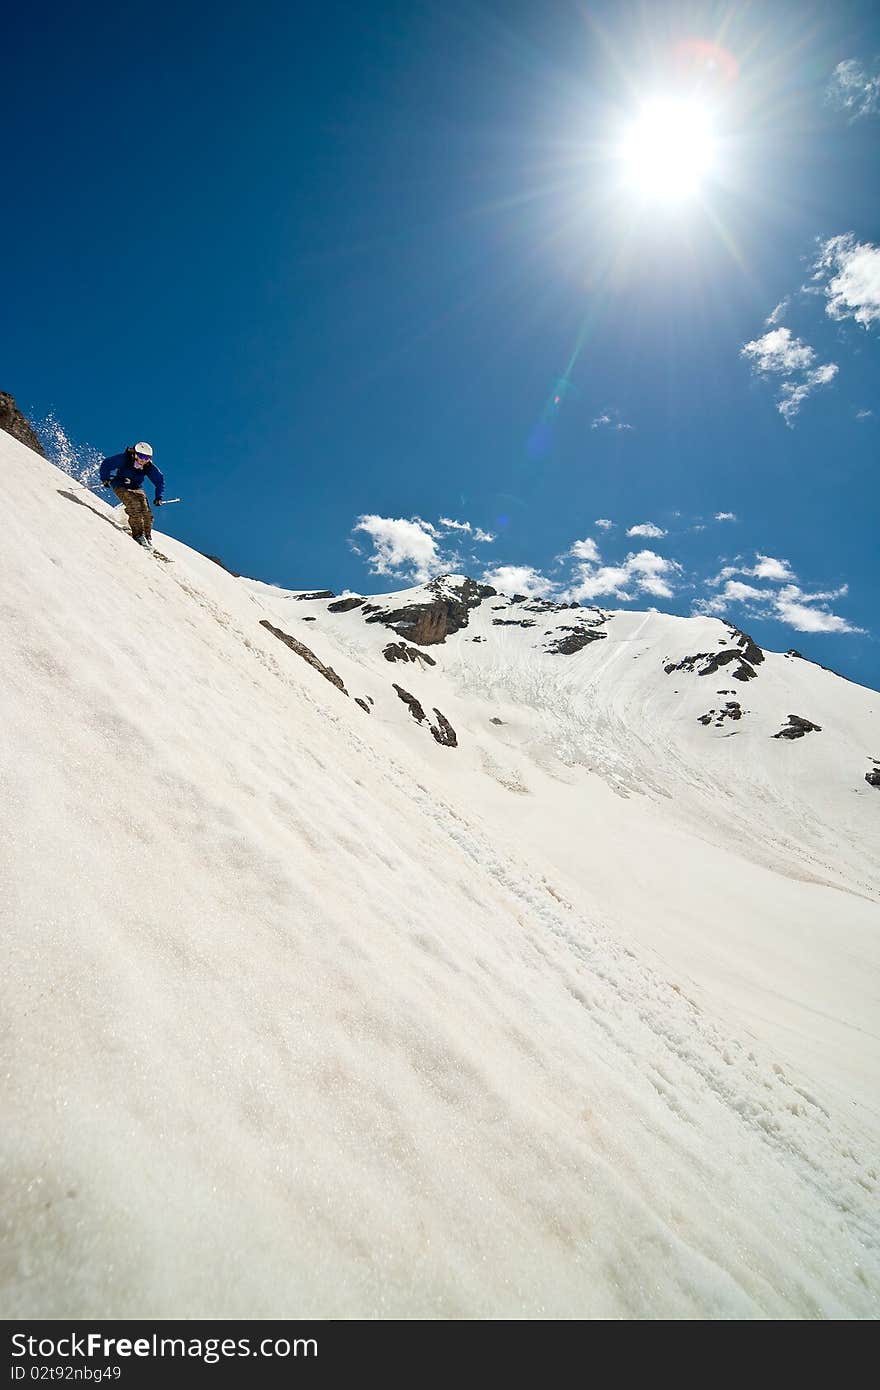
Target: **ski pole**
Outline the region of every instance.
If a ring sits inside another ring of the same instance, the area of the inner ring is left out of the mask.
[[[155,505],[163,506],[182,502],[184,499],[178,497],[170,499],[163,499]],[[82,485],[88,490],[97,492],[101,492],[106,489],[106,485],[102,484],[98,485]]]

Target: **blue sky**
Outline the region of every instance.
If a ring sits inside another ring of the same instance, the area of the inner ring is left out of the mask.
[[[111,453],[137,437],[151,440],[179,505],[162,514],[161,526],[242,571],[290,586],[387,590],[445,566],[595,603],[721,613],[775,650],[794,647],[863,683],[879,687],[877,526],[880,443],[880,22],[871,3],[730,5],[466,3],[159,4],[56,6],[51,21],[19,11],[7,19],[3,91],[7,212],[0,225],[6,328],[0,344],[0,384],[37,418],[52,413],[76,445]],[[619,156],[622,133],[658,94],[696,101],[714,122],[714,162],[694,196],[674,203],[628,176]]]

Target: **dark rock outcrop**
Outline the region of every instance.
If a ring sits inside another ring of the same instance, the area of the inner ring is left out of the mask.
[[[792,714],[788,714],[789,724],[773,736],[776,739],[797,739],[803,737],[806,733],[814,731],[821,731],[821,727],[805,718]]]
[[[545,648],[548,653],[569,655],[574,654],[593,642],[605,639],[607,634],[589,626],[570,626],[566,625],[557,630],[567,634]]]
[[[342,613],[350,611],[365,604],[363,597],[357,597],[351,596],[329,604],[327,612],[334,613]]]
[[[392,662],[400,661],[426,664],[430,666],[436,666],[436,660],[426,653],[406,646],[404,642],[395,644],[390,642],[383,650],[383,655],[387,661]]]
[[[274,626],[268,620],[264,619],[259,623],[274,635],[347,696],[347,691],[342,680],[334,670],[326,665],[306,646],[293,637]]]
[[[431,734],[440,745],[451,747],[457,747],[457,734],[449,722],[441,712],[435,708],[434,713],[437,718],[437,724],[431,724]]]
[[[429,722],[429,728],[432,735],[437,742],[444,746],[457,747],[457,736],[454,729],[444,715],[435,708],[436,724]],[[426,717],[424,709],[418,699],[395,682],[393,686],[399,697],[408,707],[413,718],[420,724],[426,722]]]
[[[880,788],[880,766],[876,766],[865,774],[865,779],[868,784],[874,787]]]
[[[44,458],[47,456],[31,424],[18,408],[14,399],[10,394],[0,391],[0,428]]]
[[[455,585],[441,578],[432,581],[425,587],[437,596],[433,601],[413,604],[399,609],[385,610],[380,607],[367,618],[367,622],[380,622],[396,631],[398,635],[418,645],[434,645],[445,641],[446,637],[467,626],[471,610],[479,605],[484,598],[495,596],[497,591],[489,586],[477,583],[469,578],[464,578]]]
[[[417,698],[396,683],[393,683],[393,688],[397,692],[398,696],[409,708],[413,718],[418,722],[424,722],[426,716],[423,708]]]
[[[359,697],[355,697],[355,703],[359,705],[363,710],[369,714],[371,713],[371,708],[365,699]]]
[[[492,624],[495,625],[520,626],[518,627],[529,628],[537,625],[533,619],[514,620],[508,619],[502,619],[492,618]]]
[[[706,726],[714,721],[716,727],[722,727],[724,720],[729,719],[737,722],[742,718],[743,712],[740,705],[737,701],[728,701],[723,709],[719,710],[712,709],[708,713],[698,717],[698,722]]]
[[[743,659],[753,666],[761,664],[764,660],[764,652],[748,634],[735,627],[731,627],[730,630],[740,649]]]
[[[732,678],[742,681],[747,681],[756,677],[757,673],[749,662],[743,659],[743,653],[737,648],[728,648],[716,653],[699,653],[685,658],[678,663],[668,663],[663,667],[667,675],[677,671],[695,671],[702,677],[715,674],[723,667],[737,661],[737,667],[729,673]],[[707,663],[699,670],[700,663]],[[763,662],[763,652],[760,658]]]
[[[330,590],[323,590],[314,592],[302,593],[295,596],[298,601],[306,601],[321,600],[335,597],[334,591]]]

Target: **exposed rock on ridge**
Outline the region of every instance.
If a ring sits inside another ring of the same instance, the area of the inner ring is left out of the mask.
[[[304,644],[275,626],[265,619],[261,619],[260,624],[275,635],[280,640],[347,696],[348,693],[341,678],[332,668],[327,666]]]
[[[468,625],[470,611],[481,603],[484,598],[495,596],[497,592],[494,588],[476,582],[466,577],[452,583],[443,577],[430,581],[426,588],[437,596],[433,602],[413,604],[402,608],[387,610],[379,607],[365,619],[369,623],[380,622],[415,644],[424,646],[442,643],[447,637]]]
[[[776,739],[797,739],[803,737],[806,733],[814,731],[820,732],[822,727],[809,720],[793,714],[788,714],[789,724],[772,737]]]
[[[31,424],[18,408],[14,399],[10,394],[0,391],[0,428],[44,458],[47,456]]]

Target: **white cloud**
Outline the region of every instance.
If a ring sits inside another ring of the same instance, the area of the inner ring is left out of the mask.
[[[595,429],[612,424],[611,417],[607,414],[603,414],[594,418],[591,424],[591,428]]]
[[[798,590],[792,592],[784,588],[776,597],[776,615],[782,621],[799,631],[806,632],[839,632],[860,633],[865,630],[853,625],[843,618],[826,609],[812,606],[818,596],[798,595]]]
[[[880,246],[857,242],[853,232],[831,238],[825,243],[816,262],[817,278],[821,278],[824,272],[834,272],[824,288],[827,299],[826,313],[834,319],[852,318],[866,328],[872,323],[880,319]]]
[[[631,590],[669,599],[674,593],[670,581],[681,573],[681,565],[649,550],[628,554],[622,565],[594,568],[587,564],[578,565],[578,573],[570,587],[561,597],[581,601],[605,595],[615,596],[625,601],[631,601]]]
[[[777,305],[765,321],[765,326],[770,327],[778,324],[781,318],[788,309],[790,302],[790,297],[787,296],[781,301]]]
[[[421,583],[445,568],[436,543],[436,529],[420,519],[388,518],[369,513],[358,518],[352,531],[366,533],[372,541],[373,551],[366,559],[372,573],[387,576],[411,577]]]
[[[522,593],[530,597],[549,597],[554,593],[554,582],[530,566],[503,565],[483,572],[482,581],[508,594]]]
[[[857,411],[856,416],[856,420],[865,420],[873,417],[874,411],[870,409],[865,409]]]
[[[612,595],[626,601],[630,601],[631,597],[626,587],[631,574],[625,566],[605,566],[592,571],[588,566],[582,566],[579,574],[570,587],[561,597],[571,600],[583,601],[605,595]]]
[[[707,616],[721,616],[727,611],[727,602],[722,596],[718,595],[708,599],[704,598],[696,599],[692,605],[692,613]]]
[[[790,583],[797,577],[792,570],[788,561],[757,553],[755,557],[756,563],[751,568],[741,564],[724,566],[718,574],[707,581],[709,586],[716,587],[738,575],[742,575],[780,583]]]
[[[797,586],[792,584],[786,586],[778,592],[780,597],[789,600],[798,600],[805,603],[811,603],[835,600],[848,594],[849,585],[845,583],[835,590],[812,593],[806,593]]]
[[[767,619],[775,619],[803,632],[846,632],[859,633],[863,631],[823,605],[848,594],[848,587],[845,583],[835,590],[807,593],[788,581],[778,590],[759,588],[729,577],[738,572],[774,581],[794,578],[787,561],[759,555],[755,569],[738,571],[728,566],[713,580],[708,581],[711,586],[726,578],[722,592],[709,598],[698,599],[693,606],[693,612],[711,616],[722,616],[732,603],[744,604],[751,614]]]
[[[587,538],[574,542],[568,554],[576,559],[597,564],[601,563],[601,556],[596,542],[591,538]]]
[[[779,582],[793,581],[796,577],[787,560],[770,557],[757,552],[756,558],[757,562],[754,568],[740,571],[758,578]]]
[[[595,520],[594,525],[601,529],[606,530],[612,529],[616,523],[608,519],[603,518]]]
[[[777,408],[788,426],[793,428],[793,422],[803,403],[816,387],[828,384],[838,372],[838,366],[833,363],[813,367],[816,354],[812,347],[792,335],[788,328],[777,328],[744,345],[740,355],[751,359],[756,370],[764,375],[775,373],[791,378],[781,384]]]
[[[734,580],[728,580],[720,597],[727,601],[744,601],[750,599],[761,599],[772,596],[772,591],[758,589],[753,586]]]
[[[373,550],[364,557],[371,573],[405,579],[420,583],[438,574],[455,570],[462,564],[462,555],[455,550],[451,540],[445,547],[442,540],[451,534],[471,536],[474,542],[490,543],[497,539],[494,535],[468,522],[441,517],[438,526],[417,515],[409,519],[384,517],[371,514],[359,517],[353,528],[352,537],[360,532],[370,537]],[[364,552],[352,538],[351,547],[360,555]]]
[[[826,88],[826,99],[837,108],[850,111],[852,120],[875,113],[880,112],[880,75],[870,74],[861,62],[855,59],[848,59],[837,64]]]
[[[717,512],[714,517],[715,520],[720,522],[727,521],[737,521],[737,515],[731,512]]]
[[[745,572],[740,567],[730,565],[722,568],[718,575],[706,582],[711,586],[717,586],[729,578],[739,573]]]
[[[814,349],[791,334],[788,328],[781,327],[772,330],[761,337],[745,344],[741,349],[740,355],[751,359],[756,369],[764,374],[772,372],[790,374],[810,367],[815,359]]]
[[[782,385],[780,398],[777,404],[777,409],[790,427],[802,404],[816,387],[830,383],[837,374],[838,370],[837,364],[829,363],[809,372],[805,379],[799,383],[787,382]]]
[[[668,532],[652,523],[648,522],[635,525],[626,531],[627,537],[661,538],[665,536]]]
[[[439,531],[417,518],[414,519],[418,521],[433,535],[437,538],[450,530],[472,535],[475,542],[491,543],[495,541],[497,536],[478,527],[474,527],[468,522],[463,522],[446,517],[440,517],[439,526],[444,528],[444,531]]]

